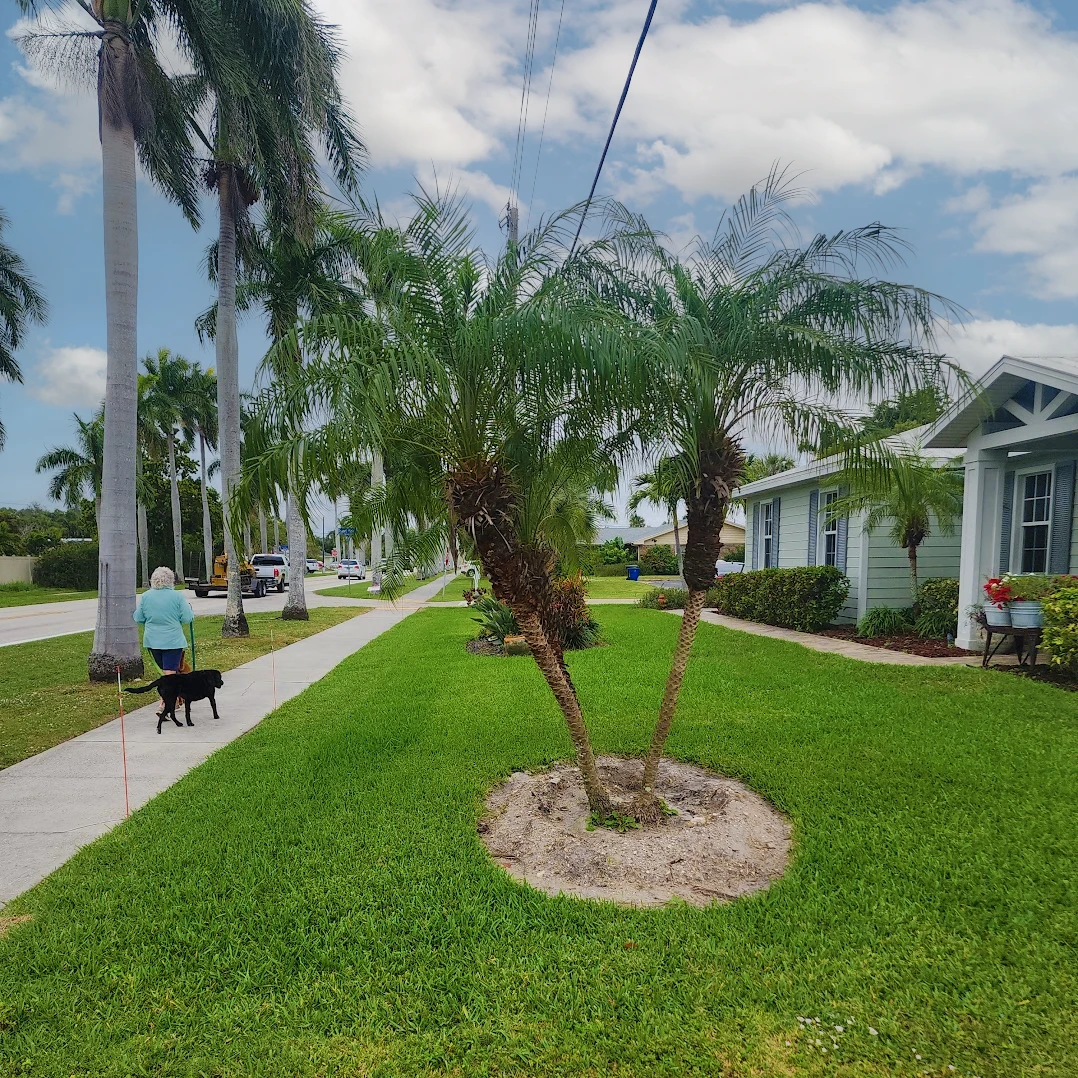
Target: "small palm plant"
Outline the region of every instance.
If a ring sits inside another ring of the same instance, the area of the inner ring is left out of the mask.
[[[69,508],[76,508],[87,495],[94,499],[95,521],[100,530],[101,495],[104,454],[104,411],[102,406],[88,421],[75,414],[74,419],[77,427],[76,446],[58,446],[50,450],[39,459],[36,466],[36,472],[53,471],[48,487],[49,497],[64,504]]]
[[[889,457],[883,467],[850,469],[843,474],[842,483],[849,487],[849,493],[833,502],[828,510],[832,519],[864,512],[863,528],[869,533],[887,525],[890,539],[895,546],[906,551],[909,564],[912,605],[915,619],[920,615],[918,568],[918,550],[935,529],[942,535],[953,535],[957,523],[961,520],[963,503],[963,472],[952,463],[941,464],[912,450]]]

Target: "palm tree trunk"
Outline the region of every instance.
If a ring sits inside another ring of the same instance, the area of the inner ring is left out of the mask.
[[[285,620],[309,620],[305,596],[306,525],[294,492],[294,484],[290,484],[287,501],[286,519],[288,542],[289,579],[288,596],[281,615]]]
[[[912,606],[914,618],[918,617],[920,613],[918,571],[918,563],[917,546],[911,544],[907,549],[910,570],[912,601]]]
[[[95,524],[99,542],[100,542],[101,526],[101,511],[102,499],[100,495],[95,498]]]
[[[373,570],[379,566],[383,558],[381,525],[375,525],[371,535],[370,564]],[[385,478],[383,457],[380,451],[374,450],[372,458],[371,485],[372,491],[384,485]]]
[[[659,714],[645,762],[641,787],[635,810],[638,819],[644,822],[655,822],[662,817],[661,803],[654,792],[660,759],[672,726],[682,682],[706,597],[706,591],[690,590],[683,613],[676,647]]]
[[[146,589],[150,588],[150,579],[148,533],[148,523],[146,507],[144,502],[139,501],[137,507],[137,520],[138,542],[140,553],[142,587]]]
[[[243,535],[244,555],[252,553],[251,533],[249,517],[245,517],[243,524]]]
[[[212,520],[209,507],[206,458],[206,444],[204,434],[200,431],[199,435],[200,447],[200,488],[203,522],[203,538],[205,567],[204,578],[208,580],[212,576],[213,566],[213,549]]]
[[[259,506],[258,511],[259,532],[260,542],[260,552],[266,552],[268,547],[268,534],[267,519],[264,507]]]
[[[550,647],[536,612],[514,610],[514,615],[534,657],[564,716],[574,746],[586,793],[591,810],[604,820],[611,813],[611,802],[598,771],[589,736],[576,695],[564,676],[561,664]]]
[[[99,517],[99,596],[93,646],[87,662],[90,680],[111,682],[119,674],[128,678],[143,675],[143,661],[137,627],[132,617],[136,598],[136,545],[133,524],[136,520],[137,394],[137,311],[138,247],[134,128],[129,115],[115,102],[129,82],[133,61],[131,44],[107,25],[100,53],[101,76],[99,97],[102,167],[105,297],[107,332],[107,368],[101,509]]]
[[[274,534],[274,551],[279,552],[280,545],[279,540],[280,536],[279,531],[279,520],[275,512],[273,524]]]
[[[222,631],[224,637],[249,636],[249,629],[243,608],[239,555],[235,546],[233,531],[236,521],[232,520],[231,496],[239,480],[241,431],[237,333],[236,328],[236,237],[232,187],[234,180],[229,167],[219,169],[218,189],[220,214],[218,253],[218,298],[216,354],[222,494],[225,511],[224,545],[228,560],[228,593]]]
[[[677,506],[675,503],[673,515],[673,520],[675,551],[679,574],[684,574],[684,564],[679,525],[677,513]]]
[[[181,582],[184,578],[183,551],[182,546],[182,524],[175,451],[174,433],[170,430],[167,434],[167,443],[169,463],[174,551],[174,569],[176,577]]]

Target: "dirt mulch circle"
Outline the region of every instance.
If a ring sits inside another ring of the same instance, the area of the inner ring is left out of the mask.
[[[504,649],[499,645],[486,639],[481,638],[469,640],[466,645],[467,653],[483,656],[504,656]]]
[[[923,638],[914,633],[898,634],[891,636],[868,638],[857,636],[853,628],[832,628],[817,631],[816,635],[849,640],[856,643],[927,657],[958,657],[973,654],[967,650],[948,645],[944,639]]]
[[[577,767],[565,763],[536,774],[517,772],[488,795],[486,815],[479,824],[480,838],[496,862],[515,878],[553,896],[562,893],[581,898],[610,900],[626,906],[657,907],[676,897],[701,908],[715,902],[727,902],[762,889],[781,876],[789,860],[792,843],[792,825],[773,805],[743,784],[693,765],[663,760],[656,791],[675,812],[660,823],[623,833],[600,826],[589,831],[589,809]],[[600,771],[617,804],[628,805],[639,786],[642,760],[601,757]]]

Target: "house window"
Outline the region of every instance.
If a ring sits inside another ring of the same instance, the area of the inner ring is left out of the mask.
[[[822,527],[821,534],[822,538],[823,564],[831,566],[837,566],[838,536],[838,518],[830,513],[831,506],[837,501],[838,495],[837,491],[830,491],[823,494],[822,519]]]
[[[773,536],[773,502],[764,502],[762,506],[763,565],[765,569],[773,566],[773,551],[774,547]]]
[[[1042,573],[1047,571],[1051,506],[1052,472],[1047,471],[1021,476],[1021,529],[1020,536],[1021,572],[1026,573]]]

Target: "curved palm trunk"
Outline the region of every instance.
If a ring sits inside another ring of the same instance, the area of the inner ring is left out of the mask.
[[[290,488],[287,500],[286,520],[289,551],[288,555],[289,567],[288,596],[281,615],[283,619],[294,620],[309,620],[305,596],[306,526],[295,495]]]
[[[612,807],[609,795],[601,779],[578,699],[564,672],[564,665],[551,648],[535,611],[514,610],[514,614],[532,653],[565,718],[574,747],[590,809],[602,818],[609,815]]]
[[[143,662],[137,627],[132,618],[136,597],[136,507],[137,341],[136,337],[138,258],[134,130],[129,115],[114,115],[123,109],[115,101],[127,87],[133,61],[131,45],[107,25],[99,61],[101,68],[99,97],[102,162],[105,291],[107,331],[107,367],[101,508],[99,516],[99,595],[93,647],[87,662],[90,680],[111,681],[118,676],[135,677],[143,674]]]
[[[203,577],[208,580],[212,574],[213,568],[213,552],[212,521],[209,507],[206,458],[206,444],[204,434],[200,431],[199,435],[200,449],[200,488],[203,523],[203,539],[205,566]]]
[[[239,557],[233,537],[235,521],[231,520],[231,495],[239,480],[241,460],[240,455],[241,432],[238,363],[238,342],[236,328],[236,238],[232,188],[233,178],[228,168],[221,168],[218,185],[220,217],[218,255],[218,298],[216,358],[222,493],[225,512],[224,544],[228,560],[228,593],[222,631],[224,637],[250,635],[243,607]]]
[[[678,639],[659,714],[645,762],[641,787],[636,807],[637,818],[644,822],[655,822],[662,817],[662,805],[654,791],[663,750],[671,729],[687,662],[695,637],[706,595],[705,591],[691,590],[688,594],[678,635]]]
[[[915,618],[920,615],[918,571],[918,559],[917,546],[911,544],[907,549],[910,570],[912,602],[913,613]]]
[[[182,524],[175,451],[174,433],[170,430],[167,434],[167,444],[169,460],[171,504],[174,550],[174,569],[177,579],[182,581],[184,577],[183,552],[182,545]]]

